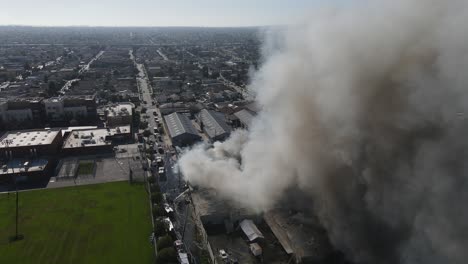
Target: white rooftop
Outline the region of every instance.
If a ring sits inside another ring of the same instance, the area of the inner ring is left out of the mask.
[[[125,134],[130,133],[130,126],[120,126],[112,128],[92,129],[78,130],[73,130],[70,134],[66,139],[64,143],[63,148],[75,148],[90,147],[110,145],[112,144],[111,142],[106,140],[106,136],[112,136],[118,134]]]
[[[244,219],[240,224],[240,226],[242,230],[245,234],[248,237],[249,241],[253,241],[258,238],[264,238],[263,234],[262,234],[252,220],[248,219]]]
[[[46,130],[41,130],[19,131],[9,131],[4,134],[0,140],[1,144],[0,145],[0,149],[8,147],[12,148],[13,147],[36,146],[41,145],[50,145],[60,132],[60,129],[48,129]]]

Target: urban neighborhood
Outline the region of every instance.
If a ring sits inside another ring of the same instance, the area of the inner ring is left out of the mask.
[[[3,133],[0,139],[0,154],[2,161],[0,175],[1,191],[7,193],[39,190],[45,194],[59,188],[69,192],[88,185],[126,182],[131,185],[142,185],[141,193],[146,193],[148,201],[140,200],[144,218],[131,220],[149,226],[146,233],[124,239],[138,239],[147,243],[144,261],[163,263],[317,263],[331,256],[331,247],[319,224],[308,223],[301,212],[285,207],[277,208],[264,214],[256,213],[226,199],[214,189],[194,185],[186,181],[178,166],[178,157],[185,149],[203,142],[210,144],[225,140],[237,129],[248,129],[260,109],[253,93],[247,89],[250,71],[259,65],[259,43],[254,29],[100,29],[99,36],[87,28],[52,34],[45,29],[41,34],[33,34],[38,30],[25,27],[1,28],[10,38],[0,40],[0,122]],[[20,234],[27,242],[29,234],[22,226],[28,226],[32,216],[20,209],[17,224]],[[1,232],[10,234],[12,225],[7,225]],[[2,218],[11,218],[13,211],[2,213]],[[20,200],[21,207],[31,206]]]
[[[468,0],[438,0],[225,1],[203,0],[194,1],[126,0],[112,1],[26,0],[5,2],[0,9],[0,264],[357,264],[467,264],[468,255],[468,176],[466,136],[468,132],[468,33],[464,26],[468,18]]]

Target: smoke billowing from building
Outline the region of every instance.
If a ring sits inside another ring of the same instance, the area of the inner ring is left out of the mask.
[[[350,258],[361,263],[465,263],[468,258],[468,102],[468,32],[465,27],[468,16],[468,1],[411,0],[383,1],[364,1],[339,9],[324,9],[311,15],[306,23],[275,35],[265,45],[263,66],[255,73],[251,86],[262,109],[249,131],[236,131],[225,143],[216,143],[213,148],[198,146],[184,154],[180,161],[182,172],[191,183],[216,188],[224,195],[255,210],[268,210],[289,194],[285,191],[295,186],[310,196],[310,205],[328,231],[332,243]]]

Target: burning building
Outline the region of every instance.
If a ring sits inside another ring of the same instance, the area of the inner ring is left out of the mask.
[[[223,143],[217,142],[212,146],[196,146],[180,158],[181,171],[191,183],[217,189],[224,197],[262,213],[276,207],[278,202],[291,195],[290,188],[295,187],[308,195],[296,201],[312,211],[327,232],[330,242],[350,259],[359,263],[451,263],[456,264],[465,263],[468,256],[467,245],[468,216],[465,204],[468,195],[466,156],[468,149],[465,138],[467,132],[468,94],[466,87],[468,80],[468,35],[462,26],[468,16],[468,3],[460,0],[436,1],[403,0],[389,1],[376,0],[339,8],[319,9],[300,25],[266,34],[263,64],[253,76],[250,87],[262,109],[249,125],[249,130],[235,132]]]

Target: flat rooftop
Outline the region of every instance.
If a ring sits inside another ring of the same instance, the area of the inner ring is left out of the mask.
[[[107,116],[111,117],[114,116],[131,116],[132,114],[132,108],[134,108],[134,105],[130,103],[119,103],[121,104],[112,105],[106,108],[107,112]]]
[[[66,134],[64,133],[70,132],[76,130],[87,130],[96,129],[99,127],[95,126],[75,126],[73,127],[64,127],[61,129],[62,135],[63,136]]]
[[[119,126],[119,127],[96,129],[75,130],[71,131],[70,135],[67,137],[64,143],[63,148],[76,148],[91,147],[111,145],[112,144],[107,137],[108,137],[120,134],[126,134],[130,133],[130,126]]]
[[[9,148],[29,146],[47,145],[51,144],[60,132],[60,129],[45,129],[43,130],[16,131],[9,131],[4,134],[0,139],[1,144],[0,145],[0,149],[9,147]],[[8,142],[8,144],[5,143]]]
[[[18,159],[14,159],[6,163],[2,163],[1,166],[7,165],[3,168],[0,168],[0,175],[15,174],[27,172],[42,171],[47,167],[48,161],[47,159],[39,159],[29,160],[26,165],[24,161],[25,160]]]

